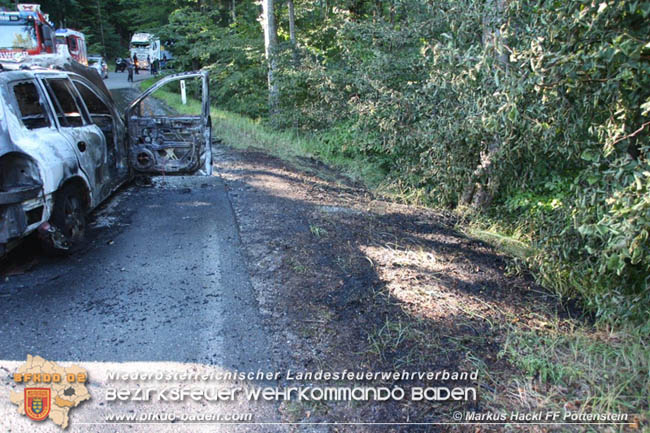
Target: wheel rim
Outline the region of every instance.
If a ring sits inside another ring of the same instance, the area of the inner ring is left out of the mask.
[[[71,240],[78,240],[83,236],[84,228],[83,214],[82,211],[81,204],[78,198],[74,196],[67,196],[64,205],[64,218],[65,224],[63,230],[65,235]]]

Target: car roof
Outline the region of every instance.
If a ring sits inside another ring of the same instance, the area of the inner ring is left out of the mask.
[[[63,29],[57,29],[54,33],[58,36],[65,36],[70,35],[74,36],[79,37],[85,40],[85,35],[82,33],[78,31],[71,29],[65,28],[61,28]]]
[[[6,70],[0,72],[0,83],[5,84],[13,81],[22,80],[33,79],[37,76],[41,77],[66,75],[72,78],[78,79],[91,84],[105,95],[109,101],[113,102],[112,96],[102,81],[96,81],[87,76],[67,70],[63,70],[33,66],[28,69]],[[97,76],[97,80],[101,80],[101,77]]]
[[[27,72],[35,72],[44,73],[48,71],[52,73],[74,73],[87,79],[97,87],[111,101],[113,101],[112,96],[98,72],[94,67],[85,66],[75,61],[70,57],[59,55],[45,54],[43,55],[28,56],[24,61],[20,62],[0,61],[0,71],[6,70],[23,70]],[[1,71],[0,76],[4,74]]]
[[[64,75],[76,79],[80,79],[86,82],[91,82],[88,79],[76,73],[64,70],[49,69],[43,68],[34,68],[31,70],[25,70],[5,71],[0,73],[0,83],[8,83],[21,80],[26,80],[35,79],[36,77],[47,78],[48,76],[55,77],[60,77]],[[96,88],[96,85],[92,86]]]
[[[30,69],[3,70],[0,74],[0,82],[6,83],[17,80],[26,79],[30,79],[34,78],[38,74],[49,74],[54,75],[58,74],[67,73],[67,71],[36,67],[30,67]]]

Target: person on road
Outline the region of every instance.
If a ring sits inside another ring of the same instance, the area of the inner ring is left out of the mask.
[[[125,59],[118,57],[115,61],[115,72],[124,72],[126,65]]]
[[[133,82],[133,74],[134,66],[132,61],[130,60],[132,59],[127,59],[126,61],[127,65],[128,79],[127,77],[128,82]]]
[[[138,60],[137,55],[135,52],[133,55],[133,63],[135,70],[135,74],[138,74]]]

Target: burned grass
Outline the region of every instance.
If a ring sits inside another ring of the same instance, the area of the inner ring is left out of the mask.
[[[604,409],[594,399],[582,398],[594,391],[587,380],[582,390],[569,389],[561,380],[569,375],[548,378],[548,371],[557,370],[571,358],[564,352],[554,352],[549,335],[570,335],[581,322],[527,275],[507,276],[508,258],[483,242],[472,239],[455,230],[455,216],[423,208],[392,203],[378,197],[320,163],[303,157],[290,164],[257,149],[239,150],[220,148],[217,153],[217,170],[227,184],[237,219],[259,305],[276,337],[276,345],[287,353],[287,368],[308,371],[479,371],[477,382],[380,381],[362,382],[366,386],[400,386],[406,389],[416,386],[474,386],[478,392],[477,402],[421,402],[411,401],[299,404],[292,402],[284,405],[284,418],[293,422],[393,422],[451,423],[453,411],[497,412]],[[331,427],[335,431],[584,431],[581,426],[484,425],[388,426],[380,430],[369,426]],[[607,408],[622,411],[621,402],[630,402],[629,413],[644,407],[643,399],[626,399],[618,396]],[[574,365],[589,370],[589,357]],[[636,420],[638,426],[646,422],[642,413]],[[540,353],[536,353],[534,337],[539,339]],[[632,391],[643,395],[643,386]],[[647,352],[639,346],[639,357]]]

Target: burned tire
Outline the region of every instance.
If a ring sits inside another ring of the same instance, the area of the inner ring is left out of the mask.
[[[72,251],[80,245],[84,241],[86,226],[86,214],[82,192],[79,188],[70,184],[65,186],[56,193],[53,211],[50,220],[51,225],[55,227],[63,236],[68,247],[67,250],[50,246],[50,249],[66,252]]]

